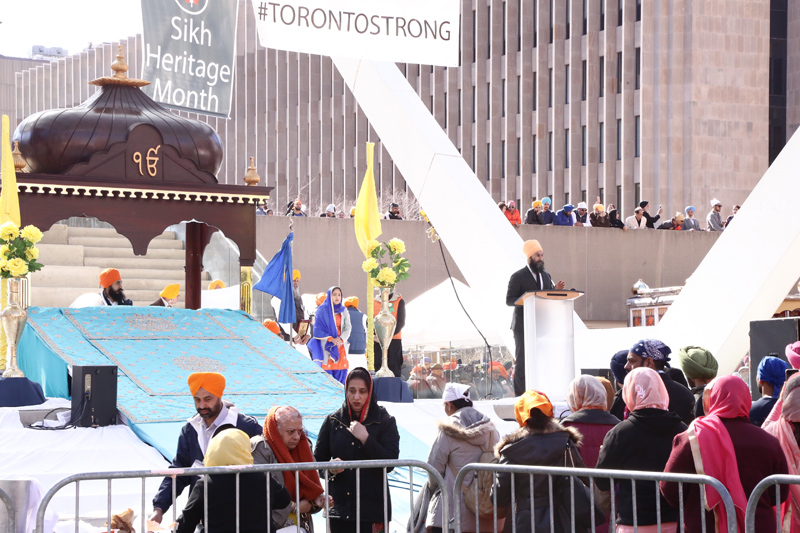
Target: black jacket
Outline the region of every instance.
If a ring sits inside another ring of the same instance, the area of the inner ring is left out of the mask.
[[[691,391],[686,387],[675,381],[665,372],[659,372],[669,395],[669,411],[677,414],[685,424],[689,424],[695,417],[694,413],[695,409],[695,398]]]
[[[321,427],[314,451],[316,461],[325,462],[339,457],[342,461],[365,460],[393,460],[399,457],[399,435],[395,419],[373,399],[370,403],[368,414],[363,423],[370,435],[363,445],[348,429],[351,421],[346,404],[334,413],[327,416]],[[360,491],[361,495],[360,522],[384,523],[383,507],[384,503],[383,495],[384,487],[382,469],[377,468],[361,469]],[[334,500],[334,505],[330,510],[330,518],[356,522],[356,471],[351,469],[336,475],[329,483],[330,494]],[[391,499],[387,502],[388,519],[391,520]]]
[[[646,408],[637,410],[629,414],[628,418],[611,429],[605,437],[596,468],[601,469],[614,469],[653,472],[663,472],[671,453],[673,437],[688,428],[675,413],[658,409]],[[636,497],[638,517],[638,525],[652,525],[657,523],[656,492],[659,488],[651,481],[636,481]],[[633,525],[633,507],[632,484],[625,479],[617,483],[616,496],[617,524],[626,525]],[[670,506],[662,495],[660,499],[662,523],[678,521],[678,510]],[[601,491],[610,491],[610,480],[606,478],[598,478],[594,481]]]
[[[186,423],[180,433],[176,454],[169,468],[185,468],[192,467],[195,461],[202,463],[204,459],[204,454],[199,444],[196,430],[190,423]],[[168,476],[163,480],[153,501],[153,507],[158,508],[165,512],[169,509],[172,503],[172,477]],[[246,433],[251,437],[262,434],[263,428],[254,417],[238,413],[236,427]],[[198,477],[193,476],[176,476],[176,497],[181,495],[187,484],[192,489]]]
[[[269,511],[287,507],[291,500],[287,488],[262,472],[239,474],[239,529],[241,533],[275,531],[277,528],[268,515],[266,483],[269,477],[270,491]],[[205,533],[232,533],[236,531],[236,475],[208,475],[208,522],[205,526]],[[194,485],[185,508],[177,521],[178,525],[177,533],[193,533],[196,527],[204,518],[204,492],[205,480],[201,478]]]
[[[507,305],[515,307],[511,325],[511,329],[518,335],[522,335],[524,330],[523,310],[523,306],[515,306],[515,302],[524,294],[531,291],[542,290],[542,286],[536,283],[527,265],[513,274],[509,279],[506,300]],[[546,271],[540,274],[543,278],[543,290],[553,289],[554,285],[550,276]]]
[[[524,222],[525,224],[540,225],[543,223],[540,214],[536,213],[535,208],[531,208],[526,211]]]
[[[582,439],[580,433],[573,428],[567,428],[552,419],[550,423],[544,430],[538,431],[525,426],[507,436],[496,445],[495,453],[501,464],[560,467],[584,468],[584,464],[577,449]],[[509,518],[513,515],[517,533],[531,533],[531,505],[530,478],[528,474],[514,474],[514,493],[516,510],[509,509]],[[550,531],[550,504],[548,475],[533,475],[533,507],[535,531]],[[498,507],[508,506],[511,502],[511,474],[507,472],[500,472],[495,487]],[[569,499],[569,479],[565,476],[553,476],[554,504],[558,501],[563,489],[567,489],[566,498]],[[555,531],[570,531],[569,514],[557,509],[554,518]],[[576,478],[576,484],[581,482]]]
[[[660,215],[652,216],[646,211],[643,211],[643,215],[647,222],[646,223],[646,227],[652,229],[656,228],[655,227],[655,223],[660,219]]]

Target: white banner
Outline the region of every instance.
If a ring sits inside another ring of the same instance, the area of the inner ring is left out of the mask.
[[[329,56],[339,56],[405,63],[458,67],[458,54],[460,39],[460,0],[315,0],[252,0],[261,45],[268,48]]]

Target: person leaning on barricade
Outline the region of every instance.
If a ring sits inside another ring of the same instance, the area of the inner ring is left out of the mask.
[[[373,381],[368,371],[358,366],[347,375],[345,386],[345,402],[339,410],[327,416],[321,427],[314,451],[315,459],[320,462],[335,461],[396,460],[399,455],[399,435],[395,419],[383,407],[379,406],[373,390]],[[384,478],[382,468],[367,468],[360,470],[360,493],[357,492],[356,469],[332,470],[328,489],[335,502],[329,511],[330,521],[330,532],[335,533],[346,533],[355,532],[357,519],[361,522],[360,528],[363,533],[384,529],[384,488],[387,494],[386,506],[388,514],[387,520],[391,520],[391,502],[388,489],[388,480]],[[360,516],[357,516],[357,501],[360,497]]]
[[[169,468],[185,468],[203,466],[203,461],[210,441],[219,427],[228,424],[242,430],[251,437],[261,434],[261,426],[254,417],[241,414],[233,403],[222,400],[226,380],[222,374],[211,372],[192,373],[188,378],[188,384],[193,397],[197,413],[182,428],[178,441],[177,452]],[[165,476],[153,501],[154,511],[150,519],[160,524],[163,514],[172,506],[172,476]],[[197,478],[188,476],[175,476],[175,498],[179,496],[187,485],[193,487]]]
[[[251,448],[255,464],[294,463],[309,463],[315,461],[307,436],[304,430],[302,414],[292,406],[271,407],[265,421],[263,435],[251,438]],[[308,470],[297,473],[293,471],[273,472],[272,477],[289,491],[291,502],[283,508],[272,508],[272,520],[280,527],[297,526],[297,514],[299,510],[300,526],[307,533],[313,533],[313,521],[311,515],[325,508],[325,495],[317,470]],[[299,481],[299,504],[297,500],[296,474]],[[332,505],[333,501],[329,498],[328,505]]]
[[[751,403],[750,391],[744,381],[736,376],[723,376],[712,381],[704,391],[705,416],[695,420],[686,431],[675,437],[670,458],[663,471],[694,474],[699,472],[717,479],[724,485],[733,499],[739,531],[744,531],[744,519],[748,500],[755,486],[763,479],[774,474],[788,473],[785,455],[777,438],[749,422],[749,414]],[[683,483],[684,519],[685,532],[690,533],[702,531],[700,489],[697,484]],[[775,509],[775,490],[766,490],[758,501],[755,518],[756,532],[776,532]],[[716,491],[706,490],[707,506],[713,511],[705,514],[706,531],[726,530],[727,516],[720,497]],[[671,505],[676,505],[680,498],[678,483],[661,481],[661,491]],[[781,502],[787,498],[788,486],[781,485]]]
[[[575,428],[566,428],[553,418],[553,406],[545,394],[529,389],[515,402],[515,417],[521,428],[500,441],[495,447],[495,454],[501,464],[555,467],[586,468],[578,451],[582,437]],[[570,478],[566,476],[552,476],[552,486],[548,475],[533,475],[533,496],[531,492],[531,483],[529,474],[514,474],[514,494],[516,509],[509,509],[505,520],[513,520],[517,533],[530,533],[532,521],[536,531],[551,531],[551,518],[557,532],[577,531],[582,533],[591,530],[591,505],[588,490],[579,478],[574,481],[574,502],[575,516],[571,514]],[[512,502],[511,473],[500,472],[494,489],[498,506],[507,507]],[[603,514],[597,509],[595,526],[604,520]],[[553,491],[552,497],[553,507],[550,506],[550,485]]]
[[[430,465],[443,476],[451,504],[450,510],[451,520],[454,515],[454,505],[457,500],[454,481],[459,471],[467,464],[480,462],[483,454],[492,452],[500,437],[499,432],[489,418],[474,408],[470,397],[469,386],[456,383],[447,383],[443,395],[444,409],[449,418],[437,423],[438,432],[427,460]],[[442,522],[442,493],[429,482],[429,489],[432,494],[427,516],[426,525],[431,533],[441,533],[443,529]],[[461,532],[476,532],[474,509],[468,510],[463,497],[461,503]],[[469,475],[465,478],[463,487],[458,488],[462,491],[474,491],[473,483],[478,482],[478,476]],[[491,531],[495,530],[493,519],[489,518],[480,518],[480,531]],[[497,525],[497,530],[502,530],[504,521],[500,520]]]
[[[204,531],[208,533],[237,530],[243,533],[271,531],[277,530],[277,525],[267,513],[268,508],[273,509],[285,507],[291,503],[290,496],[285,487],[263,472],[236,471],[241,472],[238,476],[233,473],[212,475],[202,477],[195,483],[183,512],[177,521],[178,525],[177,533],[193,533],[207,513],[208,522],[204,524]],[[253,465],[253,459],[250,449],[250,437],[242,431],[232,427],[219,432],[212,438],[204,459],[205,467],[215,467]],[[206,491],[207,495],[208,509],[205,509]],[[269,482],[269,494],[266,490]]]
[[[674,436],[686,430],[686,426],[677,414],[668,411],[669,395],[662,379],[656,371],[650,368],[641,367],[630,371],[624,379],[623,398],[630,413],[627,418],[609,431],[604,439],[596,468],[649,472],[661,472],[669,459]],[[660,495],[654,481],[636,481],[636,512],[634,516],[633,481],[620,480],[616,489],[617,533],[632,533],[636,523],[639,533],[657,531],[657,525],[660,521],[662,533],[677,532],[678,509],[673,507]],[[609,502],[610,478],[599,477],[595,481],[599,500]]]

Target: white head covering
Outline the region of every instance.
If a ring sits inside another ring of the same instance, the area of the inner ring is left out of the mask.
[[[577,205],[577,209],[587,209],[588,211],[588,207],[586,202],[581,202]]]
[[[336,209],[334,204],[329,204],[326,209],[327,212],[335,213]]]
[[[721,204],[721,203],[718,199],[714,198],[710,201],[712,207],[716,206],[717,204]]]
[[[444,390],[442,399],[446,402],[451,402],[460,399],[470,400],[469,393],[469,385],[458,383],[447,383]]]

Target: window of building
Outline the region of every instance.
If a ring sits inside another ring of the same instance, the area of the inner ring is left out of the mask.
[[[617,122],[617,156],[616,158],[618,161],[622,159],[622,128],[621,119],[618,119]]]
[[[640,116],[635,116],[635,157],[640,157],[641,153],[641,123]]]
[[[566,32],[565,39],[570,39],[570,33],[571,27],[570,23],[571,13],[571,0],[565,0],[565,6]]]
[[[460,88],[458,91],[458,119],[457,125],[460,126],[462,125],[462,92]]]
[[[487,82],[486,87],[486,97],[487,95],[486,106],[487,110],[489,110],[489,116],[491,116],[491,84]]]
[[[623,6],[624,0],[618,0],[617,21],[617,26],[622,26],[623,22]]]
[[[533,173],[537,173],[537,146],[536,142],[537,138],[536,135],[533,135],[532,150],[532,165]]]
[[[517,153],[516,162],[516,174],[517,176],[521,176],[521,140],[520,138],[516,138],[516,155]]]
[[[622,61],[622,52],[618,52],[617,55],[617,94],[621,94],[622,90],[623,64]]]
[[[517,43],[517,52],[521,51],[521,44],[522,22],[522,0],[517,0]]]
[[[599,97],[604,97],[604,93],[605,71],[605,65],[604,56],[599,57]]]
[[[537,72],[533,72],[532,89],[532,107],[535,112],[537,109]]]
[[[600,122],[599,125],[599,163],[604,163],[604,154],[605,150],[604,141],[604,123]]]
[[[641,187],[640,183],[634,183],[634,206],[638,206],[641,201]]]
[[[565,67],[565,98],[564,103],[569,105],[570,101],[570,65],[566,64]]]
[[[554,82],[552,68],[548,69],[549,79],[548,102],[548,107],[552,107],[553,103],[553,94]]]
[[[486,145],[486,181],[490,181],[491,171],[491,146],[488,142]]]
[[[538,2],[534,1],[532,6],[533,22],[533,47],[535,48],[537,47],[538,27]],[[522,18],[520,15],[519,19],[521,20]]]
[[[637,47],[635,50],[635,89],[638,90],[640,89],[641,81],[641,47]]]
[[[587,93],[586,95],[587,89],[587,60],[582,60],[581,84],[581,101],[586,101]]]
[[[553,133],[549,131],[548,136],[548,170],[552,172],[553,166],[553,149],[554,151],[553,142]]]
[[[607,0],[599,0],[600,2],[600,31],[603,31],[605,28],[606,17],[605,6],[605,1]]]
[[[581,155],[582,163],[581,161],[582,166],[586,166],[587,162],[587,130],[586,126],[582,126],[581,137]]]
[[[472,94],[472,123],[476,123],[476,97],[477,89],[474,85],[471,90]]]
[[[600,203],[603,203],[604,199],[604,190],[603,188],[599,188],[598,191],[598,195],[600,198]]]
[[[501,140],[501,178],[504,179],[506,178],[506,142]]]
[[[624,220],[624,210],[622,204],[622,187],[618,185],[616,192],[616,205],[618,212],[618,217],[620,220]]]
[[[564,205],[566,205],[570,203],[570,196],[569,192],[565,192],[564,195]]]
[[[570,130],[566,128],[565,133],[565,168],[570,168]]]
[[[636,22],[641,21],[641,16],[642,16],[641,12],[642,8],[642,1],[640,0],[636,0]]]
[[[521,80],[520,76],[517,76],[516,81],[517,95],[517,99],[516,112],[518,115],[521,111],[521,93],[522,95],[521,86]]]
[[[504,117],[506,116],[506,105],[507,99],[506,94],[507,84],[505,79],[502,80],[501,95],[501,116]]]
[[[581,201],[586,202],[587,200],[587,192],[584,188],[582,191],[581,189]]]
[[[476,62],[477,54],[477,23],[476,10],[472,10],[472,63]]]
[[[502,2],[502,7],[502,55],[506,55],[507,28],[507,6],[506,2]]]
[[[472,167],[473,172],[476,172],[476,151],[477,151],[475,146],[472,146]]]
[[[487,59],[491,59],[492,28],[491,6],[487,6]]]
[[[588,18],[587,13],[588,9],[587,6],[588,0],[581,0],[582,4],[582,35],[586,35],[588,27]]]
[[[554,9],[553,0],[550,0],[550,6],[549,29],[549,43],[553,43],[554,21]]]
[[[443,104],[444,116],[443,127],[445,130],[448,126],[448,105],[447,92],[443,92]]]

